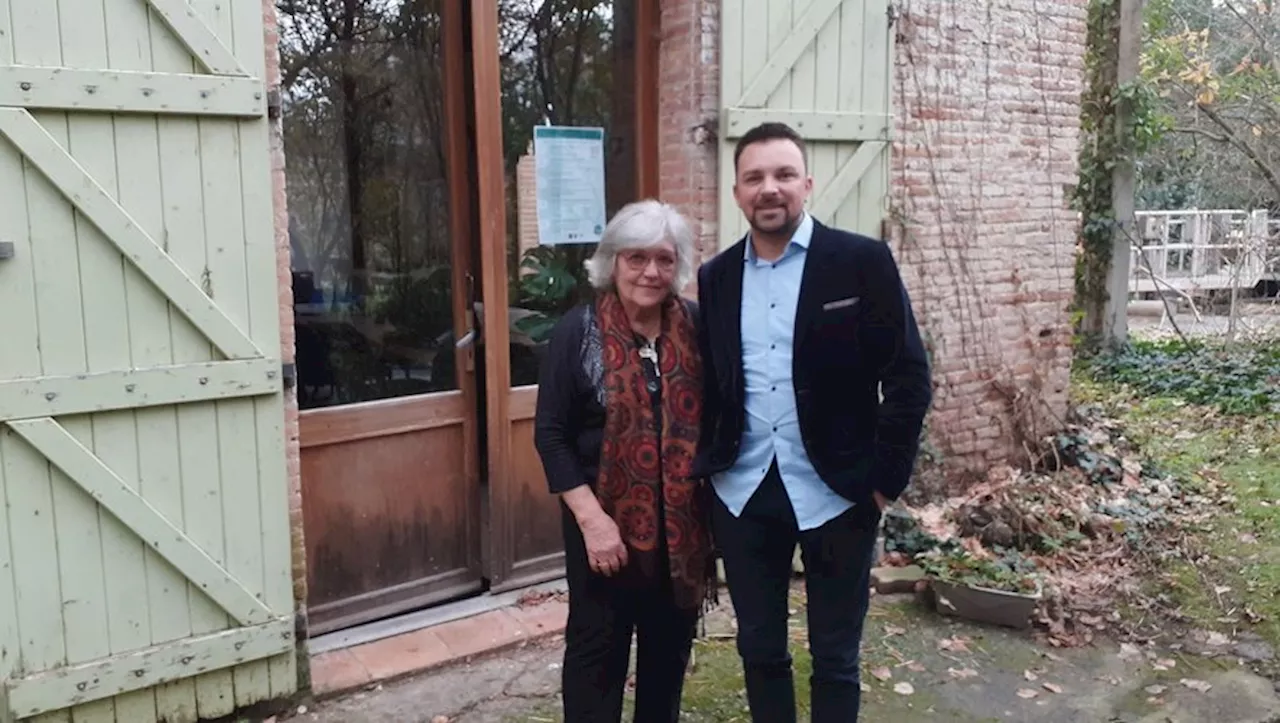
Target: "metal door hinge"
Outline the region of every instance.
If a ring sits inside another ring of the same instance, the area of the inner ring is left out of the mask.
[[[280,118],[282,106],[281,95],[279,90],[270,90],[267,94],[267,114],[269,119],[275,120]]]
[[[15,246],[14,242],[0,241],[0,260],[5,260],[12,259],[15,255]]]
[[[896,23],[896,22],[900,15],[900,12],[896,4],[890,3],[887,9],[887,14],[890,28]]]
[[[296,364],[292,363],[284,363],[281,367],[281,372],[284,390],[292,389],[296,384]]]

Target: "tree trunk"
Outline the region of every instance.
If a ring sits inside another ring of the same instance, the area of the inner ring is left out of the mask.
[[[362,155],[360,124],[361,114],[358,83],[355,70],[355,45],[356,21],[359,10],[359,0],[344,0],[344,13],[341,42],[342,52],[341,90],[343,105],[343,132],[348,203],[350,220],[351,258],[352,267],[351,290],[354,295],[362,296],[365,290],[366,262],[366,245],[362,205],[363,200]]]

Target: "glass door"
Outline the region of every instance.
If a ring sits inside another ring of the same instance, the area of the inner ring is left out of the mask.
[[[479,422],[472,326],[474,228],[468,124],[470,116],[464,0],[293,0],[280,3],[283,125],[286,158],[300,418],[301,467],[311,630],[315,635],[482,590]]]

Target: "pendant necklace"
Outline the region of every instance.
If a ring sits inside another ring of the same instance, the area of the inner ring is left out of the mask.
[[[647,359],[655,365],[658,363],[658,355],[654,341],[646,338],[639,349],[639,356],[643,359]]]

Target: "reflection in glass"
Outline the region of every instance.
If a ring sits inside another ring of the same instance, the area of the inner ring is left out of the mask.
[[[532,137],[535,124],[604,128],[607,215],[635,198],[634,130],[634,0],[499,0],[503,122],[506,173],[511,325],[511,380],[513,386],[536,384],[539,350],[556,320],[572,306],[591,297],[583,263],[594,250],[594,245],[539,246],[538,241]]]
[[[283,119],[292,263],[299,401],[302,409],[455,389],[451,292],[450,181],[447,174],[445,124],[441,7],[445,0],[279,0]]]

